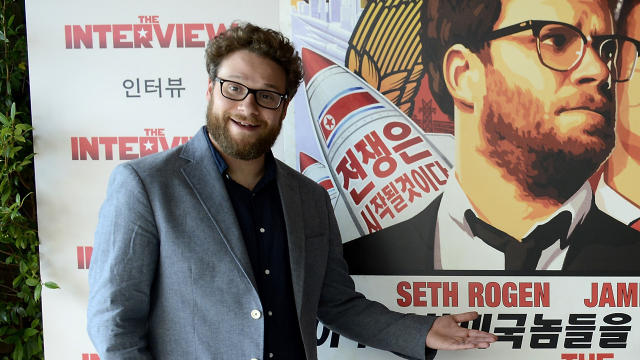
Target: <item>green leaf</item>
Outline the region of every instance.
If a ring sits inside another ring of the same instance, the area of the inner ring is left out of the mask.
[[[0,41],[3,41],[8,42],[8,41],[3,32],[0,29]]]
[[[20,340],[19,336],[15,335],[13,335],[6,337],[4,340],[5,343],[10,344],[15,344],[19,342]]]
[[[41,283],[36,279],[34,278],[29,278],[26,280],[26,284],[29,286],[33,286],[32,287],[37,285]]]
[[[11,125],[9,120],[4,114],[0,113],[0,123],[1,121],[3,125],[9,127]]]
[[[21,123],[16,125],[16,129],[20,129],[22,131],[28,131],[32,129],[32,127],[28,124]]]
[[[26,328],[24,332],[24,337],[27,338],[36,335],[38,332],[38,330],[33,328]]]
[[[26,263],[27,262],[21,261],[19,265],[20,271],[23,275],[24,274],[28,272],[28,267]]]
[[[15,119],[16,111],[16,105],[14,101],[11,106],[10,115],[10,119],[14,120]]]
[[[16,155],[15,154],[23,148],[22,146],[17,146],[13,148],[12,147],[10,154],[10,156],[8,157],[12,158]]]
[[[47,288],[54,289],[58,289],[60,288],[58,284],[54,282],[50,281],[46,282],[44,284]]]
[[[15,345],[15,347],[12,355],[14,360],[22,360],[24,355],[23,348],[21,342],[17,342]]]
[[[13,288],[16,288],[21,281],[22,281],[23,275],[19,275],[15,278],[14,279],[12,283]]]

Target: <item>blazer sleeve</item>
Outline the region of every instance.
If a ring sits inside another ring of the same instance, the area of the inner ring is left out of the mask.
[[[159,252],[159,239],[149,199],[140,176],[129,163],[118,165],[112,174],[108,186],[106,199],[101,208],[95,236],[94,246],[89,273],[88,333],[102,360],[119,359],[152,359],[148,346],[147,333],[151,289]]]
[[[416,359],[433,358],[436,351],[426,348],[425,344],[426,336],[436,318],[432,316],[425,316],[395,312],[390,310],[380,303],[366,299],[362,294],[355,291],[355,286],[348,272],[348,267],[343,257],[342,248],[342,243],[334,213],[328,196],[325,196],[326,213],[329,218],[329,251],[326,271],[322,287],[318,309],[318,318],[323,324],[342,335],[368,346],[390,351],[407,358]]]

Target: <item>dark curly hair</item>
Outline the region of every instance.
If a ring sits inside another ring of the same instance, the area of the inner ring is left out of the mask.
[[[447,89],[442,72],[444,57],[448,49],[455,44],[462,44],[474,53],[478,53],[488,45],[485,41],[486,35],[491,32],[501,12],[501,0],[424,0],[421,11],[422,27],[421,35],[422,49],[422,56],[432,95],[437,104],[444,113],[452,117],[454,108],[453,99]]]
[[[628,35],[627,26],[627,19],[629,14],[634,7],[640,5],[640,0],[624,0],[621,7],[617,23],[618,34],[619,33],[623,35]]]
[[[289,39],[279,32],[271,29],[263,28],[247,22],[230,28],[208,42],[205,52],[207,72],[212,80],[216,78],[219,65],[226,56],[237,50],[247,50],[255,54],[266,57],[279,65],[284,71],[286,75],[286,93],[290,99],[294,96],[303,76],[301,59]]]

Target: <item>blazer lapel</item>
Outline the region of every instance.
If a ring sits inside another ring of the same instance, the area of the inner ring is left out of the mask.
[[[208,143],[208,138],[201,129],[185,146],[180,157],[191,161],[182,168],[182,172],[198,198],[232,255],[243,271],[246,277],[257,290],[257,287],[250,261],[238,222],[235,216],[235,212],[229,198],[222,178],[213,158]]]
[[[303,293],[305,272],[305,245],[304,226],[300,216],[304,213],[299,192],[298,184],[293,179],[296,177],[285,175],[289,170],[286,166],[277,160],[278,169],[277,176],[277,180],[285,221],[287,234],[293,289],[297,312],[301,314],[301,309]]]

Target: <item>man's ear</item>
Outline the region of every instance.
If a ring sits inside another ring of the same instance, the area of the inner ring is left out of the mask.
[[[477,55],[472,52],[462,44],[456,44],[448,49],[444,57],[443,66],[444,79],[448,90],[454,101],[454,105],[464,111],[473,111],[476,102],[484,96],[485,90],[483,86],[484,82],[484,65]]]
[[[289,103],[290,103],[290,99],[288,97],[286,100],[285,99],[281,105],[282,107],[282,112],[281,116],[280,121],[283,121],[286,116]]]
[[[206,96],[207,100],[211,100],[213,93],[213,89],[215,85],[215,84],[211,78],[209,78],[208,81],[208,85],[206,93]]]

